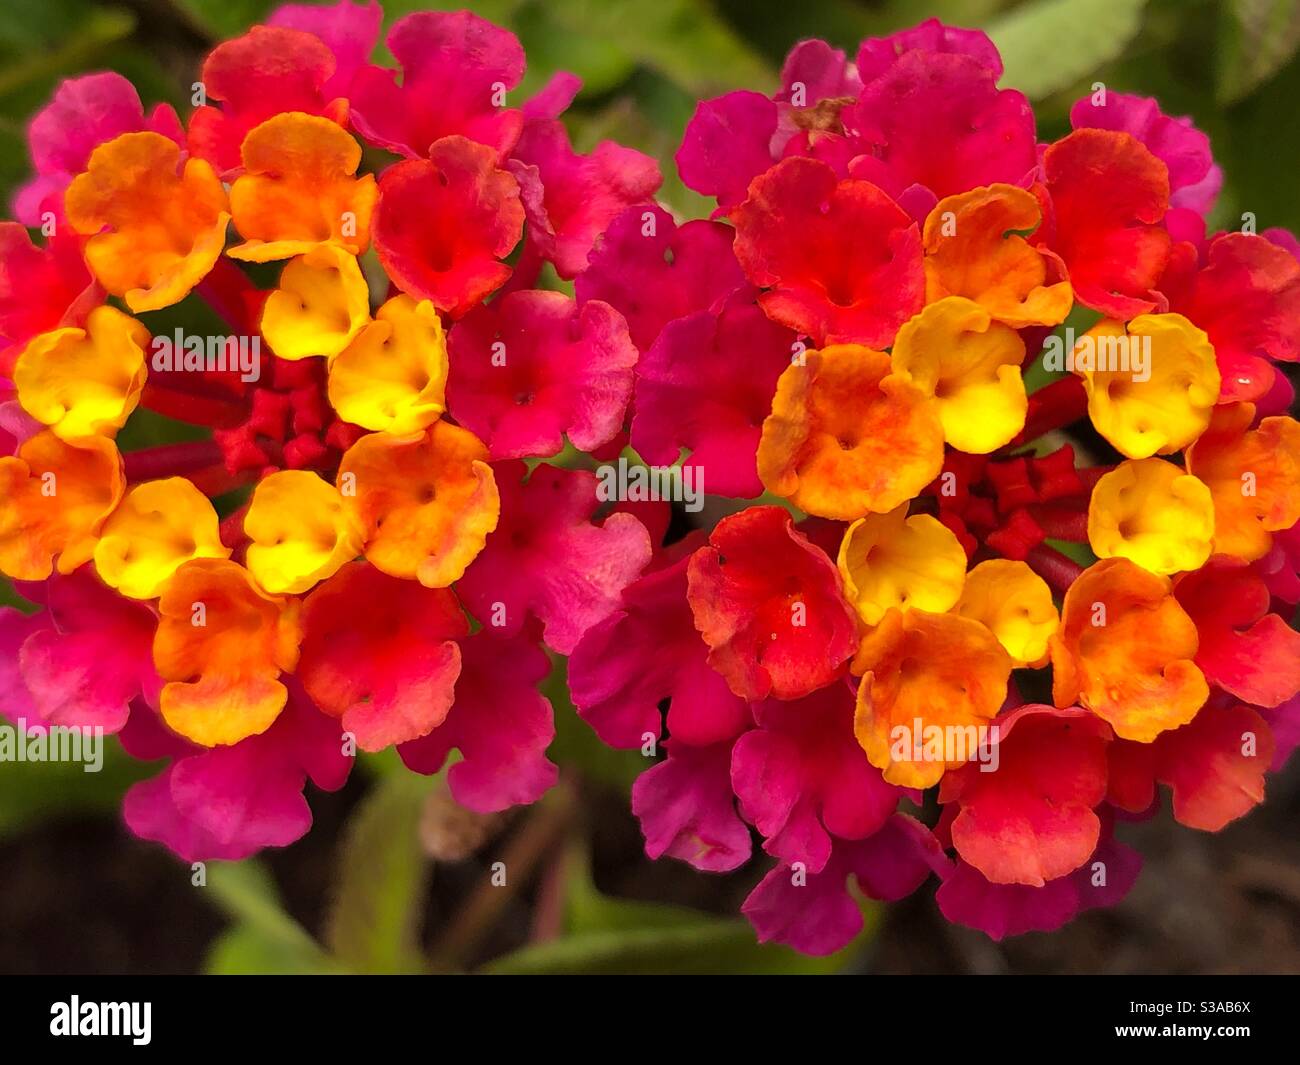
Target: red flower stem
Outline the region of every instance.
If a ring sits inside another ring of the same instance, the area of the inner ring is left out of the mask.
[[[1031,508],[1030,512],[1032,517],[1048,538],[1078,543],[1088,543],[1088,517],[1086,508],[1073,507],[1047,504]]]
[[[263,296],[245,273],[231,260],[222,256],[212,270],[196,288],[199,293],[219,315],[241,335],[250,336],[258,333],[258,320],[254,310]]]
[[[215,428],[230,428],[239,424],[249,415],[246,402],[237,398],[211,395],[202,395],[168,387],[151,381],[146,383],[141,402],[145,408],[170,418],[191,424]]]
[[[1117,467],[1113,466],[1082,467],[1076,471],[1090,496],[1097,483],[1104,475],[1113,471]]]
[[[157,479],[173,476],[188,476],[224,461],[221,449],[215,440],[208,439],[157,446],[123,454],[127,479],[132,482]]]
[[[1064,594],[1075,580],[1082,574],[1083,568],[1059,551],[1045,544],[1040,544],[1030,550],[1026,558],[1028,565],[1056,591]]]
[[[1013,443],[1013,446],[1029,442],[1050,431],[1061,428],[1085,416],[1087,412],[1087,396],[1081,379],[1072,374],[1040,389],[1029,397],[1025,425],[1023,430]]]

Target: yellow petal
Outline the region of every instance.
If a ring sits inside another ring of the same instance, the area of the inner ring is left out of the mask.
[[[934,399],[947,443],[961,451],[984,455],[1011,441],[1024,427],[1027,399],[1020,368],[1025,356],[1025,345],[1015,330],[992,319],[988,311],[977,302],[954,295],[931,304],[901,327],[891,355],[893,373]]]
[[[138,484],[129,489],[121,504],[105,524],[94,552],[95,569],[103,581],[127,597],[150,600],[160,594],[161,587],[182,564],[196,558],[228,558],[231,552],[220,540],[218,517],[210,501],[187,478],[175,477]]]
[[[445,390],[448,372],[447,348],[441,321],[430,300],[417,303],[405,294],[389,299],[379,310],[375,318],[329,366],[328,395],[341,419],[364,428],[400,435],[421,431],[445,412]]]
[[[15,364],[14,381],[22,408],[65,441],[93,435],[114,436],[137,406],[146,378],[145,351],[151,335],[142,323],[106,304],[91,311],[84,328],[64,328],[41,334],[28,343]]]
[[[1135,459],[1176,452],[1194,441],[1206,429],[1219,395],[1220,378],[1213,347],[1205,333],[1179,314],[1146,314],[1133,319],[1127,326],[1115,321],[1102,321],[1081,338],[1074,352],[1074,371],[1082,376],[1088,397],[1089,415],[1098,432],[1126,457]]]
[[[1152,573],[1165,575],[1198,569],[1211,554],[1215,525],[1214,503],[1208,486],[1175,464],[1155,457],[1124,462],[1098,480],[1091,497],[1088,515],[1088,539],[1097,558],[1125,557]]]
[[[262,332],[274,354],[281,358],[294,361],[314,356],[333,357],[343,351],[370,321],[368,287],[355,257],[338,245],[323,244],[288,263],[283,269],[278,289],[267,298],[261,321]]]
[[[246,566],[264,589],[273,594],[298,594],[306,591],[319,581],[328,578],[361,552],[362,531],[336,487],[308,470],[282,470],[265,477],[256,487],[242,526],[251,540],[246,557]]]
[[[955,535],[937,519],[923,514],[906,517],[907,503],[884,515],[868,515],[854,522],[845,532],[837,562],[845,583],[845,597],[853,604],[865,625],[876,625],[890,608],[917,608],[937,613],[947,612],[959,599],[965,575],[967,557]]]
[[[1059,618],[1049,586],[1023,561],[994,559],[980,563],[968,572],[956,613],[981,623],[991,630],[1018,667],[1038,668],[1046,663],[1049,653],[1049,641],[1059,626]]]

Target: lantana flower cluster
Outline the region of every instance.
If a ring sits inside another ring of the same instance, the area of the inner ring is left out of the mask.
[[[566,73],[516,104],[525,59],[515,36],[467,12],[409,14],[386,34],[398,70],[371,64],[383,12],[346,0],[333,7],[288,6],[207,56],[186,123],[166,106],[146,114],[130,84],[112,73],[69,80],[30,125],[34,177],[0,229],[0,369],[7,383],[0,444],[0,568],[39,610],[0,614],[10,718],[115,732],[130,755],[167,765],[127,794],[127,825],[190,860],[241,857],[298,839],[311,824],[304,787],[340,788],[357,751],[395,749],[415,772],[447,772],[454,798],[481,813],[536,800],[554,783],[552,706],[538,688],[562,656],[575,708],[605,743],[654,756],[631,793],[649,853],[725,873],[763,851],[771,865],[742,908],[761,938],[824,954],[851,942],[863,922],[855,893],[897,900],[934,878],[943,915],[996,936],[1059,927],[1081,911],[1119,901],[1138,876],[1140,856],[1115,838],[1115,822],[1153,815],[1167,786],[1178,821],[1211,832],[1249,811],[1300,736],[1300,638],[1284,620],[1300,597],[1300,436],[1282,363],[1300,358],[1300,244],[1286,231],[1209,233],[1205,220],[1222,182],[1204,133],[1150,101],[1099,87],[1071,111],[1072,133],[1042,145],[1027,98],[999,84],[1002,62],[985,34],[931,23],[862,45],[853,59],[818,40],[794,47],[774,96],[743,90],[700,103],[675,159],[684,183],[718,203],[711,218],[680,221],[657,201],[656,162],[609,141],[578,154],[559,118],[580,86]],[[153,316],[193,297],[266,349],[258,374],[193,353]],[[703,488],[702,511],[608,490],[613,460]],[[114,440],[139,408],[212,430],[202,440],[120,453]]]
[[[1001,58],[985,33],[930,23],[861,44],[854,60],[821,41],[803,41],[788,54],[777,94],[737,91],[699,104],[675,159],[685,184],[717,201],[712,217],[682,224],[632,208],[613,221],[576,283],[579,301],[603,299],[625,313],[638,349],[629,443],[647,463],[681,463],[708,492],[737,500],[716,523],[664,548],[572,653],[568,676],[577,709],[609,745],[632,748],[661,738],[667,756],[638,778],[631,797],[651,856],[669,855],[714,873],[746,864],[757,841],[773,864],[742,907],[761,938],[822,954],[846,945],[863,926],[856,894],[897,900],[933,877],[944,917],[996,937],[1059,927],[1083,910],[1117,903],[1136,880],[1141,857],[1115,837],[1115,822],[1152,817],[1168,787],[1175,819],[1214,832],[1264,800],[1265,780],[1298,742],[1300,636],[1286,624],[1300,593],[1300,425],[1285,413],[1295,395],[1280,366],[1300,357],[1300,244],[1284,230],[1207,232],[1206,217],[1223,182],[1205,134],[1155,103],[1098,85],[1070,111],[1071,132],[1044,145],[1025,95],[1000,86]]]
[[[566,280],[584,268],[593,240],[619,211],[650,199],[662,180],[655,160],[610,142],[579,154],[558,118],[581,87],[568,73],[517,103],[526,58],[516,36],[470,13],[415,13],[394,22],[385,39],[398,70],[371,64],[384,16],[379,4],[289,5],[205,57],[185,123],[166,105],[146,114],[132,84],[113,73],[66,80],[29,126],[34,179],[17,194],[14,220],[0,224],[0,368],[5,392],[0,465],[0,569],[39,610],[0,613],[6,715],[34,731],[60,726],[115,733],[130,756],[166,764],[125,796],[125,821],[140,838],[161,841],[186,860],[236,859],[299,839],[312,823],[304,787],[340,788],[357,753],[395,748],[410,769],[433,774],[458,752],[447,782],[458,802],[481,813],[535,800],[555,782],[553,708],[537,687],[590,624],[608,614],[651,555],[651,535],[633,513],[600,514],[592,472],[524,462],[606,444],[621,431],[638,354],[623,316],[609,304],[534,287],[543,268]],[[115,439],[138,410],[201,426],[198,440],[120,453]],[[223,316],[229,337],[188,337],[155,311],[186,313],[192,296]]]

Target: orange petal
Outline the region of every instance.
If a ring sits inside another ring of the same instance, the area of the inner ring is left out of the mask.
[[[390,576],[419,579],[427,587],[446,587],[459,578],[484,546],[487,535],[496,527],[501,506],[485,445],[467,430],[439,421],[420,433],[401,437],[379,432],[361,437],[342,458],[337,482],[339,489],[359,519],[365,535],[365,558]]]
[[[68,443],[46,430],[26,440],[16,455],[0,458],[0,571],[17,580],[43,580],[51,574],[57,555],[59,573],[70,573],[91,558],[100,529],[124,496],[125,479],[122,461],[112,440],[96,436]]]
[[[879,625],[864,637],[852,669],[863,674],[857,697],[854,731],[871,764],[882,770],[886,781],[906,787],[926,788],[938,783],[945,772],[973,758],[980,740],[980,729],[992,720],[1005,701],[1012,660],[991,632],[980,623],[958,615],[894,610],[886,614]]]
[[[1214,506],[1214,551],[1251,561],[1264,557],[1272,545],[1271,533],[1292,527],[1300,518],[1300,423],[1288,416],[1265,417],[1256,430],[1247,429],[1255,416],[1252,404],[1232,404],[1216,408],[1210,428],[1186,451],[1187,470],[1209,486]]]
[[[153,645],[154,663],[164,682],[159,709],[170,728],[202,746],[229,745],[267,730],[286,704],[287,691],[277,678],[296,665],[301,634],[298,601],[271,596],[261,590],[246,569],[226,559],[198,559],[183,564],[164,585],[158,605],[160,618]]]
[[[227,252],[234,259],[264,262],[303,254],[318,244],[333,240],[356,256],[369,246],[371,218],[379,195],[374,176],[354,177],[361,158],[361,147],[342,127],[326,118],[292,111],[274,116],[253,129],[244,140],[241,151],[245,173],[232,186],[230,197],[234,224],[246,241]]]
[[[852,520],[869,512],[885,513],[914,497],[939,474],[943,459],[943,430],[933,406],[920,390],[891,374],[889,355],[858,345],[835,345],[818,352],[804,352],[803,361],[786,368],[778,382],[771,413],[763,425],[757,456],[758,473],[765,487],[811,514],[838,520]]]
[[[85,246],[86,262],[104,288],[114,295],[123,296],[133,312],[161,309],[181,301],[212,269],[224,246],[229,217],[227,196],[217,175],[206,161],[190,157],[181,168],[179,147],[167,137],[151,132],[126,133],[97,147],[90,157],[87,171],[74,179],[65,193],[65,210],[75,230],[90,237]]]
[[[1064,599],[1060,629],[1051,642],[1054,702],[1062,707],[1080,704],[1110,723],[1118,737],[1148,744],[1162,732],[1190,722],[1208,697],[1208,686],[1202,672],[1193,662],[1198,646],[1197,627],[1173,596],[1168,578],[1151,573],[1122,557],[1096,562],[1073,582]]]
[[[1037,325],[1054,326],[1064,321],[1073,305],[1073,293],[1068,281],[1047,284],[1047,260],[1019,234],[1037,229],[1042,216],[1038,202],[1031,192],[1008,184],[994,184],[942,199],[928,215],[923,233],[928,303],[953,295],[977,301],[997,321],[1015,328]]]

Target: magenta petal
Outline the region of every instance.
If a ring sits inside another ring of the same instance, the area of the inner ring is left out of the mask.
[[[21,190],[14,205],[17,219],[27,225],[39,225],[43,202],[52,194],[61,193],[75,175],[84,170],[94,148],[125,133],[151,129],[183,144],[183,131],[172,107],[160,104],[147,120],[138,94],[131,82],[116,72],[103,72],[67,79],[60,84],[50,103],[37,113],[28,126],[28,142],[37,178]]]
[[[1088,909],[1115,905],[1129,892],[1141,868],[1141,857],[1137,852],[1112,839],[1104,839],[1091,859],[1076,871],[1040,887],[990,883],[977,870],[963,862],[957,862],[936,893],[936,903],[949,921],[981,930],[995,940],[1032,931],[1054,931]]]
[[[170,730],[163,721],[157,710],[138,698],[132,701],[127,722],[117,734],[118,741],[129,756],[140,761],[154,761],[164,758],[177,759],[199,753],[202,749]]]
[[[783,63],[781,74],[782,90],[777,99],[787,102],[798,86],[803,86],[803,106],[811,106],[822,99],[855,96],[861,91],[862,81],[858,71],[847,59],[846,53],[817,38],[797,42],[791,49]]]
[[[576,297],[581,304],[596,298],[610,304],[626,317],[633,342],[641,352],[647,351],[667,322],[715,306],[746,282],[732,251],[734,232],[728,225],[699,219],[678,226],[664,208],[634,206],[624,211],[610,225],[593,250],[588,267],[575,281]]]
[[[191,820],[179,811],[171,794],[171,787],[176,765],[171,765],[158,776],[135,784],[126,793],[123,804],[123,816],[128,827],[139,838],[162,843],[183,860],[189,862],[213,860],[240,860],[256,852],[260,845],[242,840],[226,841],[220,840],[203,826]]]
[[[879,77],[867,83],[858,102],[849,109],[845,119],[862,145],[861,154],[871,157],[876,171],[858,173],[896,197],[913,184],[923,185],[940,198],[996,182],[1020,183],[1038,163],[1034,115],[1026,97],[1018,91],[997,89],[995,72],[969,55],[907,51]]]
[[[1264,580],[1271,595],[1289,604],[1300,602],[1300,522],[1288,529],[1275,532],[1271,549],[1268,555],[1255,563],[1254,569]]]
[[[862,42],[857,58],[858,73],[863,81],[870,81],[888,70],[902,54],[914,51],[926,53],[954,54],[969,57],[988,69],[995,80],[1003,73],[1003,65],[998,50],[984,31],[945,25],[936,18],[931,18],[915,26],[881,38],[868,38]]]
[[[528,615],[542,620],[546,645],[562,654],[570,654],[585,632],[618,609],[621,593],[649,561],[652,549],[647,529],[631,514],[612,513],[600,527],[589,520],[599,505],[597,476],[585,471],[570,471],[547,465],[538,466],[524,483],[526,469],[521,461],[494,465],[501,502],[501,522],[456,588],[464,602],[492,634],[510,636],[520,632]]]
[[[705,746],[733,738],[750,722],[746,704],[731,693],[724,679],[707,664],[707,649],[694,625],[686,594],[686,555],[673,565],[647,573],[624,590],[620,609],[588,631],[572,652],[567,679],[576,709],[606,744],[627,750],[643,746],[646,736],[658,737],[663,729],[659,703],[670,699],[669,724],[672,735],[686,745]]]
[[[753,926],[760,942],[782,943],[809,955],[825,956],[843,948],[863,929],[862,915],[857,903],[845,888],[845,873],[837,865],[819,874],[808,875],[779,864],[771,870],[746,898],[741,910]]]
[[[70,576],[53,578],[48,584],[48,609],[53,628],[30,636],[21,649],[18,663],[39,715],[46,724],[79,727],[99,727],[111,734],[126,724],[131,700],[140,694],[155,703],[160,685],[152,660],[152,642],[157,618],[146,605],[121,597],[83,569]]]
[[[846,879],[852,874],[865,895],[887,901],[897,900],[915,890],[933,872],[943,872],[947,863],[929,830],[905,815],[894,815],[876,834],[860,841],[837,841],[823,871],[815,874],[804,868],[780,865],[769,872],[744,902],[741,910],[754,926],[761,942],[776,941],[812,955],[827,955],[845,946],[862,930],[862,916],[857,903],[847,890]]]
[[[289,696],[285,708],[273,727],[272,736],[279,741],[315,786],[327,792],[337,791],[346,783],[355,760],[352,744],[346,738],[339,721],[319,711],[302,690],[295,678],[287,678]]]
[[[354,76],[366,63],[378,39],[383,19],[383,10],[377,0],[354,4],[346,0],[340,0],[332,6],[320,6],[305,4],[286,4],[276,9],[266,20],[266,25],[283,27],[312,33],[323,41],[335,57],[335,71],[321,89],[325,100],[348,96]]]
[[[795,332],[771,321],[756,304],[752,290],[739,290],[716,312],[702,311],[669,323],[638,364],[635,409],[630,443],[649,464],[675,465],[683,446],[692,452],[684,464],[700,469],[697,480],[710,495],[753,498],[763,491],[754,461],[764,418],[769,414],[777,380],[797,351]]]
[[[582,87],[582,79],[576,74],[565,71],[557,71],[550,79],[543,88],[525,102],[522,108],[525,119],[556,119],[570,106]]]
[[[19,664],[19,655],[24,644],[35,635],[51,631],[51,620],[45,610],[29,616],[12,607],[0,607],[0,687],[5,693],[3,716],[12,722],[25,721],[34,724],[45,724],[44,719],[38,710],[24,679]]]
[[[727,872],[745,863],[752,851],[749,831],[736,813],[730,778],[730,742],[699,748],[666,741],[667,758],[641,774],[632,786],[632,812],[639,818],[646,841],[645,852],[652,860],[668,854],[704,871]]]
[[[764,849],[787,864],[801,862],[813,873],[821,872],[831,853],[831,832],[842,838],[863,839],[880,831],[894,813],[903,791],[884,782],[879,770],[869,764],[853,733],[854,696],[847,684],[837,682],[804,698],[792,701],[768,700],[754,707],[757,728],[739,738],[732,755],[732,782],[743,813],[767,839]]]
[[[606,303],[591,300],[580,307],[561,293],[521,289],[473,311],[452,329],[449,340],[450,370],[447,404],[459,423],[478,435],[488,446],[493,459],[556,455],[563,447],[565,434],[578,449],[589,452],[612,439],[621,428],[632,387],[637,354],[622,316]]]
[[[162,775],[131,787],[123,804],[127,824],[139,837],[162,842],[187,861],[241,859],[269,846],[285,846],[302,837],[312,825],[312,815],[302,791],[308,776],[320,787],[332,791],[343,785],[353,759],[346,753],[338,723],[319,713],[293,685],[287,706],[268,731],[231,746],[212,748],[177,760]]]
[[[1270,711],[1267,718],[1275,743],[1274,757],[1270,768],[1271,772],[1280,772],[1300,744],[1300,695],[1296,695]]]
[[[688,187],[702,194],[715,197],[722,208],[744,201],[751,180],[773,164],[771,144],[778,127],[778,107],[771,99],[756,92],[736,91],[717,98],[700,102],[686,127],[682,143],[675,156],[681,179]]]
[[[515,147],[512,168],[519,178],[530,227],[529,235],[539,253],[554,264],[560,276],[569,280],[585,270],[593,243],[615,217],[632,204],[647,203],[663,181],[657,163],[644,153],[604,140],[585,156],[574,152],[563,124],[554,118],[528,121]],[[540,184],[540,189],[529,187],[534,180]]]
[[[403,762],[414,771],[429,774],[439,771],[452,749],[459,749],[463,758],[449,770],[448,783],[453,796],[461,805],[484,814],[536,801],[558,780],[558,769],[544,754],[555,735],[551,703],[538,690],[538,685],[550,672],[550,659],[534,640],[525,635],[501,641],[481,633],[462,642],[462,670],[456,686],[454,705],[444,722],[425,737],[398,747]]]
[[[271,744],[245,741],[230,747],[219,747],[174,763],[171,773],[171,795],[179,814],[205,830],[223,846],[242,846],[249,854],[267,846],[283,846],[298,840],[311,826],[311,813],[303,794],[304,773]]]
[[[396,20],[388,34],[387,44],[403,69],[400,87],[390,70],[365,65],[354,76],[351,93],[352,121],[358,132],[372,143],[415,159],[424,156],[435,140],[459,134],[506,154],[513,148],[522,127],[522,112],[500,106],[498,88],[513,89],[524,75],[524,51],[515,35],[466,10],[452,13],[420,11]]]

